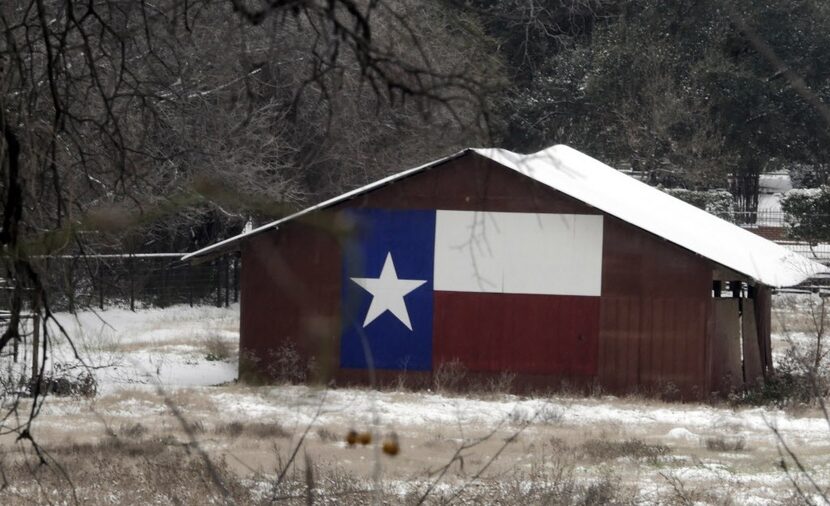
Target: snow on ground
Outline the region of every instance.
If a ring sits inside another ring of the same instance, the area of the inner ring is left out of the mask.
[[[765,408],[733,409],[695,404],[653,404],[646,407],[611,397],[600,399],[538,399],[509,396],[494,400],[444,396],[431,393],[374,392],[351,389],[322,391],[302,386],[283,386],[258,389],[253,393],[236,391],[212,394],[211,398],[219,410],[252,418],[276,417],[291,424],[302,425],[310,422],[324,395],[325,412],[317,418],[322,424],[345,420],[371,421],[375,416],[388,425],[498,424],[506,420],[554,419],[566,424],[614,423],[633,427],[672,426],[665,434],[670,439],[684,438],[693,439],[723,429],[751,438],[772,438],[768,428],[772,425],[800,440],[823,444],[827,441],[828,425],[822,417],[795,417],[783,411]],[[58,314],[58,320],[71,336],[89,363],[101,367],[95,371],[100,393],[104,395],[139,386],[174,388],[220,385],[236,380],[237,366],[234,360],[207,360],[206,343],[213,338],[223,341],[235,352],[238,338],[238,305],[227,308],[174,306],[166,309],[149,309],[133,312],[128,309],[110,309],[103,312],[85,311],[76,315]],[[59,339],[53,362],[70,361],[72,354],[65,341]],[[789,338],[798,345],[808,346],[811,338],[808,333],[794,333]]]
[[[123,308],[115,308],[104,311],[83,311],[76,314],[60,313],[56,315],[57,322],[50,325],[55,345],[49,366],[70,364],[79,367],[72,348],[60,332],[58,324],[66,331],[86,364],[93,368],[99,387],[99,393],[106,394],[139,384],[158,385],[178,387],[215,385],[235,381],[237,374],[237,363],[225,360],[206,360],[211,341],[221,341],[234,355],[238,347],[238,304],[226,309],[206,306],[192,307],[182,305],[163,309],[143,309],[136,312]]]
[[[323,389],[291,385],[259,387],[236,385],[238,334],[238,306],[227,308],[177,306],[133,312],[122,308],[57,315],[58,322],[65,328],[98,381],[98,395],[93,399],[49,397],[34,428],[60,442],[67,437],[100,437],[106,428],[139,422],[155,431],[173,431],[178,424],[170,418],[171,403],[177,405],[187,418],[215,427],[237,421],[281,424],[290,434],[299,434],[309,425],[339,434],[351,427],[369,427],[381,432],[395,430],[410,443],[406,447],[411,457],[395,480],[404,480],[448,457],[442,455],[470,437],[496,429],[503,437],[523,426],[526,443],[504,457],[508,469],[534,464],[534,442],[565,440],[573,448],[590,438],[614,441],[637,439],[672,448],[673,453],[654,466],[634,472],[624,459],[610,469],[637,483],[642,501],[667,491],[666,471],[689,484],[723,484],[739,495],[739,504],[765,504],[780,497],[790,482],[776,467],[778,442],[770,427],[776,426],[789,445],[803,454],[825,480],[829,466],[830,426],[815,410],[797,412],[765,408],[734,408],[727,405],[674,404],[638,398],[550,396],[520,397],[505,394],[468,396],[444,395],[435,392],[373,391],[366,389]],[[314,437],[310,452],[361,471],[371,460],[371,453],[358,457],[341,440],[328,442]],[[267,445],[241,446],[237,443],[218,441],[212,435],[203,445],[222,455],[238,453],[258,462],[273,458]],[[57,338],[49,364],[53,374],[78,366],[67,340]],[[706,450],[707,441],[715,438],[744,441],[747,450],[717,453]],[[789,298],[781,311],[803,311],[807,301]],[[810,333],[790,333],[796,346],[810,346]],[[598,468],[586,464],[583,470],[589,478]],[[496,452],[495,446],[482,449],[483,458]],[[775,348],[783,341],[776,335]]]

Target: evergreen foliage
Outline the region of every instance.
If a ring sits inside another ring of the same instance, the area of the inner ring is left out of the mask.
[[[808,242],[813,245],[823,242],[830,242],[830,186],[824,185],[818,188],[810,189],[795,189],[787,192],[781,202],[781,206],[784,213],[788,234],[791,238]]]

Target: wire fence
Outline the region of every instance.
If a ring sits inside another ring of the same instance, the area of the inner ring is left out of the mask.
[[[128,307],[133,310],[144,307],[165,307],[177,304],[227,306],[239,300],[239,285],[240,263],[238,255],[225,255],[210,262],[194,265],[180,261],[181,253],[154,253],[153,254],[71,255],[43,257],[35,260],[43,277],[44,287],[49,295],[49,303],[53,311],[69,311],[94,307],[100,309],[113,306]],[[0,308],[11,307],[12,290],[0,286]]]
[[[789,232],[787,214],[780,210],[761,209],[756,211],[731,212],[732,222],[758,235],[778,243],[791,250],[814,260],[830,264],[830,244],[818,241],[813,242],[794,239]],[[825,219],[830,221],[830,216],[814,215],[810,219]]]
[[[761,209],[754,211],[734,211],[729,214],[731,214],[733,223],[740,225],[747,228],[760,227],[770,227],[785,228],[786,222],[786,213],[780,210],[774,209]]]

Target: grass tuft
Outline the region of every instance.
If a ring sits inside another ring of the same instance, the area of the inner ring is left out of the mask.
[[[707,449],[711,451],[720,452],[734,452],[746,450],[746,440],[741,436],[715,436],[706,438],[705,443]]]
[[[662,457],[669,454],[671,450],[668,446],[660,444],[648,444],[643,441],[638,439],[634,439],[623,441],[613,441],[602,439],[592,439],[583,443],[581,448],[586,455],[593,459],[602,461],[613,460],[620,458],[626,457],[637,460],[644,460],[655,463]]]

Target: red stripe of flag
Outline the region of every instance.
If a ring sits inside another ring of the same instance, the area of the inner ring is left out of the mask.
[[[600,297],[435,291],[434,297],[433,344],[433,370],[442,363],[457,359],[471,371],[492,372],[508,371],[517,373],[563,375],[596,375],[597,365]]]

